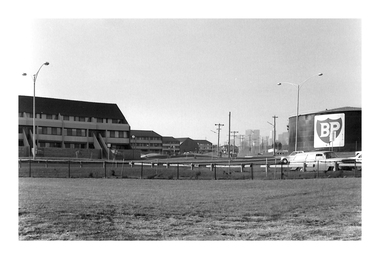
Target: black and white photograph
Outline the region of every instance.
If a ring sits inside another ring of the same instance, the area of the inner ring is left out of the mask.
[[[12,100],[15,111],[11,115],[12,131],[18,130],[17,138],[6,144],[14,146],[12,175],[16,199],[12,204],[16,227],[11,230],[17,246],[72,244],[109,244],[118,248],[135,246],[144,253],[165,255],[165,250],[178,245],[182,248],[167,256],[183,257],[184,249],[209,246],[229,246],[240,245],[249,250],[267,250],[266,258],[279,253],[275,247],[308,245],[317,250],[320,244],[344,246],[343,251],[333,251],[328,255],[353,256],[353,249],[372,237],[365,238],[363,228],[363,179],[377,173],[366,165],[363,173],[362,165],[363,133],[362,106],[368,100],[363,97],[363,29],[365,18],[354,13],[341,16],[318,13],[313,16],[257,16],[225,12],[216,16],[210,14],[162,15],[87,16],[74,12],[72,17],[64,14],[57,17],[43,15],[20,20],[18,30],[20,55],[12,62]],[[228,251],[228,257],[244,256],[239,252]],[[325,256],[328,249],[314,252]],[[301,258],[302,253],[295,253],[292,258]]]

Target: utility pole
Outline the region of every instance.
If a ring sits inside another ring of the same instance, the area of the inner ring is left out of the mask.
[[[220,127],[225,125],[223,124],[219,123],[214,125],[219,127],[217,129],[218,133],[218,138],[217,151],[217,155],[219,158],[219,146],[220,136],[220,132],[221,128]]]
[[[278,118],[278,117],[274,115],[273,117],[274,121],[274,155],[275,157],[275,153],[276,147],[275,149],[276,137],[276,118]]]
[[[238,131],[231,131],[231,132],[233,135],[234,142],[233,143],[234,147],[233,145],[233,152],[234,154],[235,147],[235,143],[236,133],[238,133]]]
[[[228,143],[228,158],[230,158],[230,140],[231,126],[231,112],[229,112],[229,128]]]
[[[275,149],[276,133],[276,118],[278,118],[278,117],[274,115],[275,116],[272,116],[274,120],[274,121],[273,125],[272,123],[268,122],[267,123],[273,126],[274,130],[273,131],[273,156],[275,156]]]

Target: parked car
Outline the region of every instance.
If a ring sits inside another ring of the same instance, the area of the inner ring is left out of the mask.
[[[282,164],[287,164],[293,160],[296,155],[300,153],[304,153],[304,151],[293,151],[290,155],[281,157],[280,160]]]
[[[305,152],[296,154],[290,163],[290,167],[297,170],[314,171],[325,171],[332,170],[337,162],[341,162],[343,159],[338,157],[335,152],[329,151],[317,151],[315,152]]]
[[[343,163],[340,165],[341,169],[346,170],[351,170],[355,168],[355,167],[360,170],[361,170],[362,160],[362,153],[363,152],[359,151],[354,154],[357,154],[353,157],[343,158],[341,162]]]
[[[342,163],[362,163],[362,152],[360,151],[358,151],[354,157],[350,157],[342,159]]]

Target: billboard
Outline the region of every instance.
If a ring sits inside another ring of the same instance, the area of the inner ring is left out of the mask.
[[[314,121],[314,148],[337,147],[344,147],[345,143],[345,113],[340,113],[338,114],[333,114],[321,115],[315,116]]]

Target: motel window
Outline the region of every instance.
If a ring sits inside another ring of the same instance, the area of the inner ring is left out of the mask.
[[[64,115],[63,118],[63,120],[69,121],[69,116]]]
[[[81,149],[82,149],[86,148],[86,144],[82,143],[75,143],[74,146],[74,148]]]
[[[75,121],[85,122],[85,117],[77,116],[75,116],[74,118],[74,122]]]
[[[52,127],[51,130],[51,134],[54,135],[62,135],[62,129],[60,128]]]
[[[46,114],[46,119],[53,119],[53,116],[50,114]]]
[[[111,138],[115,138],[115,131],[110,131],[110,136]]]
[[[103,123],[103,118],[97,118],[97,123]]]
[[[86,130],[84,129],[77,129],[77,136],[86,136]]]
[[[69,128],[67,130],[67,136],[73,136],[73,130]]]
[[[86,134],[85,133],[85,129],[76,129],[76,134],[74,135],[79,136],[85,136]]]
[[[50,148],[51,147],[61,148],[62,147],[62,143],[60,142],[51,142],[50,144]]]
[[[38,130],[39,134],[48,134],[48,128],[46,127],[39,127]]]

